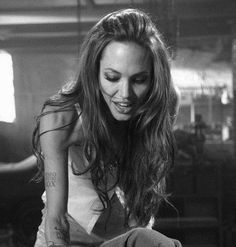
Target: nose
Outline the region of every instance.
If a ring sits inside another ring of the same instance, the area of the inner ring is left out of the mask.
[[[120,95],[123,99],[127,99],[131,96],[132,92],[132,89],[130,84],[128,80],[127,79],[123,79],[120,83],[121,83],[120,85],[119,92],[120,90]]]

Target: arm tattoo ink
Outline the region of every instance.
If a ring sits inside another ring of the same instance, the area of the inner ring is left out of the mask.
[[[70,241],[69,240],[69,235],[68,231],[65,230],[57,227],[55,227],[57,238],[66,242]]]
[[[56,172],[49,172],[45,173],[45,187],[55,187],[56,185]]]
[[[56,246],[56,244],[52,241],[47,241],[47,243],[48,247]]]
[[[52,241],[48,241],[47,244],[48,247],[67,247],[67,245],[61,244],[56,244]]]

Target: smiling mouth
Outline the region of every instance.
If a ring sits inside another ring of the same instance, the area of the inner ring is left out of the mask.
[[[118,102],[114,102],[115,105],[118,112],[124,114],[128,114],[131,110],[133,106],[133,104],[131,103]]]

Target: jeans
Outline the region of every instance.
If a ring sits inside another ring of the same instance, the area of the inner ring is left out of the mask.
[[[158,232],[158,231],[140,227],[132,229],[109,240],[105,240],[101,238],[97,237],[93,233],[90,235],[78,229],[77,224],[72,218],[69,219],[70,227],[71,246],[81,247],[85,246],[90,247],[127,247],[182,247],[181,243],[177,240],[169,238],[166,236]],[[40,227],[37,235],[37,239],[34,247],[47,247],[44,234],[45,233],[43,227],[45,218]]]
[[[171,239],[160,233],[154,230],[143,228],[136,228],[131,230],[124,234],[122,234],[110,240],[106,241],[102,244],[101,243],[100,247],[180,247],[182,246],[178,240]]]

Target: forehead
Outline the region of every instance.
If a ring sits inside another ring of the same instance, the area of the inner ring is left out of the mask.
[[[135,72],[139,72],[141,70],[149,70],[151,64],[150,55],[147,49],[138,44],[137,44],[133,42],[121,42],[113,41],[106,46],[102,54],[101,60],[100,62],[102,67],[105,68],[111,68],[119,71],[128,70]]]

